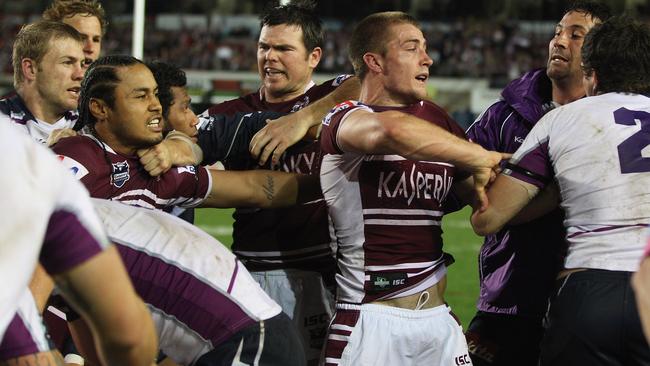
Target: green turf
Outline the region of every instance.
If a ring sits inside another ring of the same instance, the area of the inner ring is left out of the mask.
[[[473,233],[468,221],[470,211],[469,208],[445,217],[443,221],[445,251],[452,253],[457,261],[449,268],[446,298],[453,310],[460,319],[464,327],[468,325],[475,311],[475,305],[478,294],[478,282],[477,253],[482,240]],[[232,243],[231,232],[232,210],[208,209],[198,209],[196,215],[196,224],[228,246]]]

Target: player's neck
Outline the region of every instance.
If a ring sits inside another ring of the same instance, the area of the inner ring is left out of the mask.
[[[387,91],[379,80],[372,79],[372,77],[368,76],[362,83],[359,97],[359,101],[367,105],[399,107],[411,104],[401,98],[388,90]]]
[[[111,148],[114,152],[124,156],[131,156],[136,154],[136,148],[131,146],[126,145],[121,143],[119,138],[108,131],[101,125],[95,123],[95,131],[94,136],[107,146]]]
[[[48,103],[37,91],[29,88],[18,88],[17,93],[22,99],[31,114],[37,119],[50,124],[54,124],[63,117],[65,111],[61,111]]]
[[[582,85],[582,80],[577,81],[575,80],[566,80],[558,81],[552,80],[552,100],[560,105],[564,105],[579,99],[585,96],[584,89]]]

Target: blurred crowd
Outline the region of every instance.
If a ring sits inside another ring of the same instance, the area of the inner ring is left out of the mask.
[[[429,44],[428,49],[434,64],[431,70],[432,75],[446,77],[487,77],[499,84],[519,76],[523,71],[544,65],[547,51],[547,45],[552,36],[554,23],[501,23],[472,20],[460,20],[453,22],[424,22],[422,26]],[[233,28],[226,31],[218,29],[198,29],[182,28],[178,30],[163,30],[154,28],[155,22],[150,19],[145,34],[144,59],[157,59],[172,62],[185,69],[202,70],[255,71],[257,33],[246,28]],[[346,44],[355,24],[329,20],[326,24],[324,56],[317,71],[328,73],[350,72],[352,67],[348,64]],[[131,22],[112,22],[104,39],[104,54],[131,53]],[[0,21],[0,62],[4,73],[11,74],[11,43],[20,26]]]

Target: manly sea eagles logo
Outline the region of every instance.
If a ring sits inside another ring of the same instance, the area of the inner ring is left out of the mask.
[[[303,100],[301,101],[296,102],[294,106],[292,107],[291,112],[292,113],[300,110],[309,104],[310,100],[308,96],[305,96]]]
[[[129,171],[129,166],[127,160],[122,162],[114,163],[112,165],[111,184],[120,189],[130,178]]]

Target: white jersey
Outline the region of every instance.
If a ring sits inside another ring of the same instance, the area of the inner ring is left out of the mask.
[[[635,94],[609,93],[597,96],[585,98],[551,111],[537,123],[511,160],[514,168],[504,172],[519,179],[541,187],[554,176],[558,182],[562,198],[561,205],[566,213],[567,239],[569,243],[568,255],[565,263],[565,268],[589,268],[626,271],[636,271],[644,248],[646,226],[650,221],[650,98]]]
[[[0,112],[7,114],[12,122],[21,130],[30,136],[39,143],[46,144],[53,131],[59,129],[70,129],[74,127],[79,117],[77,111],[66,111],[61,118],[53,123],[49,123],[35,118],[26,106],[22,99],[18,94],[6,99],[0,100]]]
[[[8,121],[8,117],[0,113],[0,164],[3,170],[0,180],[0,280],[0,336],[3,334],[16,309],[18,299],[26,289],[42,250],[41,262],[49,273],[59,273],[69,269],[101,251],[108,243],[100,223],[95,214],[85,189],[57,160],[49,150],[33,142],[29,137],[18,132]],[[68,239],[74,237],[74,242]]]
[[[245,327],[280,314],[281,308],[263,292],[244,267],[228,249],[211,236],[185,221],[161,211],[135,207],[112,201],[93,199],[96,210],[104,224],[109,237],[116,245],[136,290],[151,311],[157,330],[161,350],[178,364],[192,365],[201,356]]]

